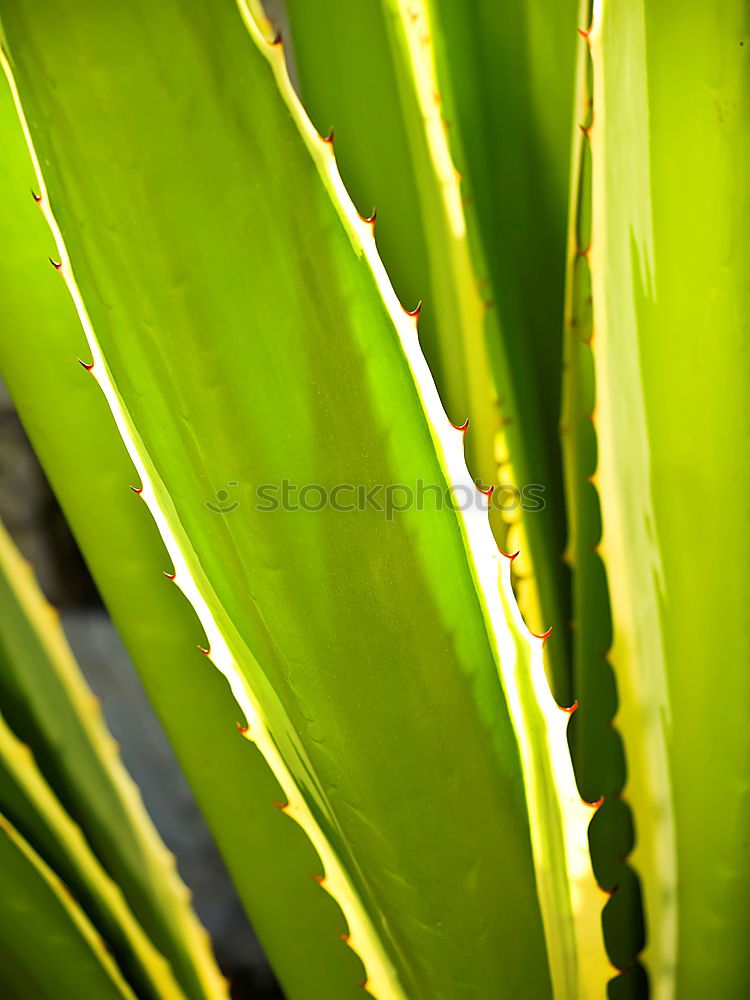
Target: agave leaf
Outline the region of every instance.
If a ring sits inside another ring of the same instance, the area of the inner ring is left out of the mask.
[[[321,133],[335,125],[336,151],[344,180],[363,216],[377,206],[376,243],[403,304],[425,300],[420,319],[420,340],[448,414],[455,423],[470,419],[466,445],[469,469],[486,486],[498,483],[491,523],[499,544],[508,551],[521,550],[513,566],[514,584],[524,616],[532,629],[541,633],[551,625],[556,638],[546,649],[557,697],[566,705],[571,699],[566,633],[569,614],[553,583],[566,572],[560,560],[562,541],[554,536],[555,509],[537,418],[549,409],[554,437],[560,365],[555,346],[563,312],[546,321],[551,343],[519,356],[508,338],[520,339],[518,319],[506,331],[501,322],[497,290],[490,287],[486,253],[471,192],[475,170],[481,173],[509,151],[485,140],[481,165],[466,159],[454,137],[466,114],[470,131],[486,108],[454,105],[449,114],[444,111],[451,79],[436,76],[435,51],[464,75],[462,36],[450,25],[441,36],[439,19],[424,0],[387,0],[367,5],[330,0],[315,4],[292,0],[288,5],[302,98]],[[558,161],[552,167],[564,176],[556,216],[565,221],[569,111],[554,119],[562,100],[556,99],[550,127],[563,131],[557,138]],[[503,29],[503,53],[516,51],[526,34],[515,15]],[[510,272],[523,260],[523,237],[503,221],[502,241],[512,244]],[[535,499],[523,492],[524,515],[513,490],[541,483],[547,507],[531,511]],[[560,266],[554,263],[550,289],[533,298],[554,305],[559,298]],[[544,253],[533,258],[535,267],[556,249],[544,222],[538,230]],[[552,158],[528,155],[521,186],[526,191],[531,161],[537,175]],[[532,371],[519,400],[513,364]],[[517,188],[505,171],[513,198],[498,198],[495,176],[490,200],[516,204]],[[541,595],[533,572],[531,551],[545,568]],[[530,105],[533,82],[526,67],[515,67],[528,85],[522,94]],[[544,368],[553,392],[536,387],[534,371]],[[504,16],[499,9],[471,15],[499,21]],[[530,120],[529,136],[537,126],[533,107],[520,120]],[[529,421],[520,421],[522,405],[531,410]],[[476,73],[473,49],[469,73]],[[556,94],[567,93],[557,82]]]
[[[128,487],[138,479],[100,393],[92,392],[89,378],[75,359],[86,355],[86,341],[69,295],[47,261],[55,248],[45,221],[29,192],[35,177],[9,90],[3,79],[0,168],[5,196],[0,204],[5,327],[9,335],[0,338],[0,369],[39,457],[214,836],[243,903],[289,999],[319,1000],[360,995],[361,964],[338,940],[346,927],[334,902],[321,893],[310,876],[316,858],[303,833],[283,818],[273,804],[281,796],[278,785],[257,751],[237,734],[237,706],[222,676],[206,669],[205,659],[195,646],[195,617],[182,596],[161,574],[170,562],[151,518]]]
[[[207,938],[189,906],[187,890],[177,876],[173,858],[159,838],[141,802],[138,791],[121,764],[115,745],[104,725],[95,702],[80,673],[52,610],[42,598],[31,572],[4,532],[0,532],[0,655],[0,698],[5,718],[21,741],[33,746],[40,768],[65,808],[80,825],[102,865],[121,886],[134,913],[159,950],[168,957],[188,994],[197,997],[220,997],[224,992],[223,983],[210,953]]]
[[[636,846],[631,860],[643,878],[647,939],[644,957],[655,997],[741,996],[750,974],[747,946],[750,869],[743,832],[750,828],[747,769],[750,747],[745,713],[750,696],[747,591],[750,572],[745,447],[748,431],[746,372],[739,360],[747,349],[749,250],[746,228],[749,195],[746,177],[750,138],[746,4],[657,3],[646,0],[596,2],[588,41],[593,61],[592,220],[593,365],[596,389],[597,486],[602,510],[601,552],[608,578],[613,620],[612,662],[617,675],[620,703],[617,719],[629,764],[626,794],[635,816]]]
[[[30,749],[19,742],[0,715],[0,808],[3,814],[35,849],[44,861],[64,883],[103,938],[128,982],[140,997],[179,1000],[185,996],[179,987],[166,960],[155,948],[129,910],[120,890],[104,872],[81,833],[62,807],[37,767]],[[37,939],[37,947],[44,944]]]
[[[402,24],[402,11],[396,3],[352,4],[335,0],[310,5],[302,0],[292,0],[288,7],[303,101],[321,135],[334,127],[336,156],[344,181],[362,217],[370,217],[377,209],[377,222],[373,219],[377,247],[402,304],[410,310],[420,301],[419,338],[448,415],[457,426],[469,419],[466,440],[467,465],[484,489],[496,483],[495,438],[504,424],[485,348],[486,309],[469,252],[458,178],[451,160],[438,104],[430,50],[412,43],[410,20]],[[499,518],[500,542],[504,541],[503,521]],[[491,336],[499,336],[493,322]]]
[[[597,398],[594,376],[590,255],[591,241],[591,169],[590,130],[593,119],[591,64],[589,50],[581,37],[577,113],[579,131],[575,139],[572,185],[566,325],[562,435],[569,523],[566,556],[573,572],[573,672],[579,707],[570,726],[569,736],[578,786],[586,800],[603,802],[589,828],[592,860],[599,884],[612,895],[603,914],[605,939],[613,967],[620,970],[632,968],[643,945],[643,926],[639,884],[626,859],[633,847],[633,818],[621,794],[626,778],[622,739],[612,720],[617,710],[617,690],[608,655],[612,639],[608,590],[599,545],[601,538],[601,513],[596,484],[597,452],[594,425]],[[581,22],[586,28],[590,22],[589,3],[583,0]],[[642,978],[642,968],[630,974]]]
[[[414,318],[403,312],[376,255],[370,227],[358,218],[340,183],[329,145],[318,137],[295,101],[279,49],[266,43],[248,13],[228,3],[113,4],[103,19],[100,7],[82,0],[74,10],[49,0],[34,15],[4,3],[3,22],[41,186],[41,203],[58,243],[59,269],[74,297],[93,356],[92,368],[142,480],[140,490],[173,560],[176,584],[187,594],[209,639],[208,656],[227,677],[247,720],[247,737],[256,743],[288,796],[284,810],[304,828],[322,859],[321,882],[340,904],[349,925],[349,944],[365,961],[368,991],[379,997],[471,997],[492,981],[542,997],[550,992],[548,957],[559,996],[598,995],[602,983],[580,984],[585,956],[577,952],[572,896],[585,902],[588,881],[582,814],[567,756],[564,721],[545,684],[540,642],[528,636],[510,592],[510,564],[497,553],[483,509],[457,511],[434,502],[391,511],[293,510],[255,491],[262,485],[432,484],[442,491],[470,486],[459,433],[448,424],[418,345]],[[214,492],[236,482],[236,501]]]
[[[30,997],[53,1000],[78,1000],[82,997],[124,1000],[136,1000],[136,996],[122,977],[109,953],[84,913],[70,895],[67,888],[7,819],[0,814],[0,872],[3,890],[0,894],[0,985],[7,1000],[26,1000]]]
[[[428,0],[428,36],[433,39],[439,89],[454,161],[461,174],[468,228],[481,278],[499,317],[500,338],[491,353],[506,418],[507,451],[501,455],[501,478],[506,470],[521,485],[538,484],[544,487],[544,508],[526,513],[508,542],[509,550],[521,549],[521,578],[534,580],[518,591],[525,616],[540,631],[552,625],[555,638],[548,649],[556,696],[563,704],[572,700],[569,653],[570,577],[561,556],[566,542],[559,433],[565,258],[571,132],[575,74],[577,0],[511,0],[504,2],[455,3],[450,0]]]

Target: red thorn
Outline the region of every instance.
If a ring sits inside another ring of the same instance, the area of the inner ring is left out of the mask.
[[[588,42],[590,35],[591,29],[578,28],[577,30],[579,34],[584,40]]]
[[[521,550],[517,550],[512,553],[507,553],[501,549],[499,549],[500,554],[504,557],[508,559],[512,563],[518,556]]]
[[[603,805],[604,801],[604,794],[596,802],[592,802],[582,799],[583,803],[587,806],[596,811]]]
[[[282,33],[280,29],[277,29],[273,38],[270,44],[273,46],[277,46],[282,44]]]
[[[130,486],[131,491],[135,493],[135,494],[139,496],[142,494],[143,488],[142,486],[138,487]]]
[[[239,721],[236,724],[238,730],[240,734],[244,735],[249,732],[249,726],[243,726]]]
[[[578,707],[578,700],[576,700],[568,707],[558,706],[563,712],[569,715],[573,715]]]
[[[465,435],[469,425],[469,418],[467,417],[462,425],[457,425],[449,420],[452,426],[458,431],[462,432],[465,437]]]
[[[82,359],[78,358],[79,364],[89,372],[92,372],[94,366],[94,362],[88,363],[84,362]]]
[[[335,128],[331,127],[327,136],[322,140],[329,144],[333,149],[334,139],[334,129]]]
[[[289,806],[289,802],[282,804],[283,803],[274,802],[275,807],[284,813],[287,810]]]
[[[339,936],[340,940],[344,942],[344,943],[348,945],[350,941],[350,934],[348,933],[340,933]]]
[[[34,200],[38,205],[41,202],[42,198],[41,194],[39,195],[36,194],[33,189],[31,189],[31,193]]]
[[[535,638],[542,640],[542,645],[544,645],[550,636],[552,632],[552,625],[547,631],[541,634],[537,634],[532,632],[530,634]]]
[[[311,873],[312,878],[320,885],[324,884],[325,879],[325,875],[319,875],[316,873]]]
[[[422,306],[422,301],[421,299],[413,310],[409,310],[405,309],[406,314],[417,319],[419,318],[421,312]]]
[[[205,648],[199,645],[197,647],[205,656],[209,657],[210,655],[210,648]]]
[[[174,572],[168,573],[170,572],[164,571],[163,570],[163,575],[169,580],[174,582],[174,581],[176,577],[176,573]]]
[[[478,485],[477,487],[478,491],[489,499],[490,501],[495,489],[495,485],[491,485],[488,490],[482,490]]]
[[[61,271],[62,265],[62,261],[55,261],[53,258],[49,257],[48,259],[53,266],[58,272]]]
[[[366,223],[371,225],[374,229],[376,221],[376,216],[377,212],[375,207],[373,207],[370,217],[362,217],[362,221]]]

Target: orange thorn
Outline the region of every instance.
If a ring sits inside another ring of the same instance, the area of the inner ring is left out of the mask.
[[[176,573],[174,571],[170,573],[166,571],[163,571],[163,575],[168,579],[173,582],[174,582],[176,577]]]
[[[62,265],[62,261],[55,261],[53,258],[49,257],[48,259],[53,266],[58,272],[61,271]]]
[[[586,800],[582,798],[582,801],[584,805],[589,807],[595,811],[596,811],[603,805],[604,801],[604,795],[602,795],[598,801],[592,802]]]
[[[516,550],[515,552],[511,553],[507,553],[501,549],[498,549],[501,555],[508,559],[512,563],[518,556],[520,554],[520,550]]]
[[[239,732],[243,735],[248,734],[250,726],[244,726],[239,722],[237,722],[236,725]]]
[[[536,638],[541,640],[543,647],[552,632],[552,626],[550,626],[547,631],[541,634],[538,634],[531,632],[532,637]]]
[[[130,486],[131,491],[133,491],[136,495],[140,496],[141,495],[143,490],[143,486],[138,487]]]
[[[209,657],[210,655],[210,648],[205,648],[199,645],[197,647],[205,656]]]
[[[482,494],[488,498],[488,502],[490,501],[495,489],[495,485],[491,485],[488,490],[482,490],[478,485],[477,487],[478,491]]]
[[[457,425],[449,420],[449,421],[454,429],[461,432],[465,436],[467,430],[469,425],[469,418],[467,417],[462,425]]]
[[[79,358],[77,359],[80,365],[85,368],[88,372],[92,372],[94,366],[94,362],[88,363]]]
[[[407,315],[418,319],[421,312],[422,306],[422,299],[417,304],[415,308],[411,310],[404,309]]]
[[[276,802],[274,802],[275,807],[284,813],[287,810],[289,806],[289,802],[288,802],[284,804]]]
[[[558,706],[563,712],[569,715],[573,715],[578,707],[578,700],[576,700],[568,707]]]

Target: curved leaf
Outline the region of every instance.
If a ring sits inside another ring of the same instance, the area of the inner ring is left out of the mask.
[[[403,314],[374,252],[370,228],[357,219],[343,191],[330,153],[295,106],[279,51],[265,44],[248,17],[249,38],[229,4],[116,4],[103,19],[84,1],[70,15],[48,0],[45,18],[2,5],[21,96],[55,203],[42,190],[42,204],[58,240],[61,269],[78,307],[94,358],[93,368],[142,479],[142,492],[174,562],[176,582],[190,598],[210,639],[210,657],[228,678],[248,720],[248,736],[258,744],[290,799],[286,809],[304,828],[324,861],[323,884],[339,901],[349,922],[350,944],[365,959],[369,991],[380,996],[471,996],[494,980],[544,996],[550,990],[536,882],[550,935],[560,992],[575,995],[577,970],[568,875],[585,894],[586,869],[562,720],[545,685],[540,644],[530,641],[509,595],[509,563],[497,555],[483,509],[456,512],[438,504],[389,512],[366,509],[347,521],[343,510],[263,510],[253,490],[289,478],[296,486],[431,483],[443,490],[470,486],[459,434],[448,425],[416,341],[413,318]],[[239,507],[217,511],[212,493],[237,482]],[[499,669],[510,704],[512,720],[496,675]]]
[[[0,815],[0,872],[3,888],[0,898],[0,984],[8,1000],[26,1000],[30,996],[52,1000],[78,1000],[82,997],[95,997],[102,1000],[136,1000],[87,918],[70,896],[63,884],[4,816]]]
[[[744,832],[750,827],[747,771],[750,754],[745,710],[750,696],[747,594],[750,570],[746,489],[748,416],[745,366],[740,361],[748,347],[749,262],[747,161],[750,150],[750,89],[746,3],[736,0],[718,6],[637,0],[599,0],[590,34],[595,104],[592,129],[592,276],[599,488],[603,526],[601,549],[611,594],[614,636],[611,658],[619,681],[619,721],[628,760],[627,795],[635,815],[636,845],[632,861],[643,878],[648,943],[644,955],[655,997],[742,996],[750,974],[748,951],[750,869]]]
[[[70,297],[47,260],[55,251],[46,223],[30,194],[35,175],[8,87],[3,80],[0,169],[5,197],[0,203],[5,328],[13,336],[0,337],[0,369],[31,440],[221,852],[246,910],[289,1000],[321,1000],[360,996],[361,964],[338,940],[346,928],[336,905],[319,891],[310,875],[317,860],[303,833],[283,818],[273,804],[282,794],[258,752],[237,734],[238,709],[223,676],[206,669],[205,659],[195,647],[195,618],[185,600],[162,575],[170,560],[149,515],[128,487],[138,479],[103,400],[75,359],[86,355],[86,342]]]

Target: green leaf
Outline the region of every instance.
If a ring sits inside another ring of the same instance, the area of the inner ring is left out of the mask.
[[[363,218],[378,212],[374,229],[378,250],[404,308],[413,309],[420,302],[419,339],[449,417],[458,426],[468,419],[467,462],[472,473],[485,490],[496,483],[495,437],[502,432],[503,418],[489,365],[485,337],[499,337],[494,316],[488,316],[471,258],[458,179],[451,159],[440,113],[430,49],[419,43],[422,36],[411,18],[395,3],[354,4],[328,0],[312,5],[301,0],[292,0],[288,8],[303,101],[314,124],[324,136],[334,127],[336,156],[343,180]],[[504,540],[503,520],[498,518],[498,538]]]
[[[30,571],[4,532],[0,532],[0,649],[0,698],[5,718],[20,739],[32,747],[46,780],[53,786],[61,803],[83,830],[101,864],[122,889],[134,914],[159,950],[169,959],[189,995],[199,997],[222,997],[223,983],[210,953],[207,938],[188,904],[187,891],[177,876],[173,859],[159,838],[141,802],[139,792],[121,764],[114,742],[104,726],[94,699],[80,673],[53,612],[42,597]]]
[[[358,219],[342,188],[330,152],[296,106],[279,52],[229,3],[114,4],[103,19],[99,7],[81,0],[74,11],[47,0],[32,18],[12,4],[1,5],[14,71],[46,182],[40,201],[57,238],[61,272],[75,299],[93,354],[93,370],[141,477],[142,493],[170,553],[178,586],[188,595],[208,636],[211,659],[228,678],[256,742],[289,798],[285,811],[303,827],[323,859],[322,882],[346,913],[351,947],[365,959],[368,991],[379,997],[471,997],[492,981],[542,997],[550,992],[547,948],[559,996],[598,995],[602,984],[586,980],[570,895],[585,908],[588,878],[582,815],[570,772],[563,719],[546,688],[539,641],[531,641],[510,594],[510,565],[495,548],[483,509],[456,511],[429,501],[422,510],[361,511],[268,509],[264,485],[434,485],[442,491],[470,485],[459,434],[447,422],[417,343],[414,319],[402,312],[374,250],[370,228]],[[213,494],[234,482],[237,501]]]
[[[376,242],[402,304],[425,301],[420,317],[420,340],[448,415],[457,424],[469,417],[466,445],[469,469],[485,486],[499,484],[490,521],[501,548],[521,552],[513,566],[515,587],[526,621],[539,633],[552,626],[556,637],[547,650],[557,695],[564,704],[572,702],[566,637],[569,615],[555,588],[565,576],[559,523],[559,486],[550,470],[538,424],[545,413],[555,450],[560,369],[557,346],[562,319],[562,241],[556,233],[565,219],[570,113],[563,103],[567,90],[557,82],[555,99],[532,107],[543,66],[567,65],[574,48],[575,22],[570,20],[570,45],[553,46],[543,21],[527,61],[513,67],[524,85],[523,143],[512,149],[489,140],[487,126],[507,109],[486,109],[486,101],[457,103],[446,113],[452,81],[443,64],[460,67],[461,81],[483,84],[474,46],[467,55],[461,31],[451,23],[441,32],[440,15],[424,2],[389,0],[367,5],[328,0],[314,4],[293,0],[288,5],[302,100],[323,135],[334,125],[336,153],[344,180],[362,216],[377,208]],[[544,322],[514,316],[522,283],[516,282],[507,311],[500,289],[491,285],[487,264],[499,251],[506,256],[498,270],[515,278],[533,262],[535,281],[544,282],[545,295],[531,294],[526,311],[548,310]],[[502,63],[527,43],[523,16],[466,6],[466,18],[490,21],[493,40],[503,38]],[[492,185],[484,199],[520,210],[519,189],[533,207],[528,235],[504,215],[485,231],[486,204],[478,215],[471,190],[492,170]],[[464,155],[455,135],[464,127],[482,130],[481,164]],[[544,487],[546,507],[522,513],[533,501],[524,488],[537,483]],[[539,203],[557,196],[554,213],[539,222]],[[507,179],[513,198],[497,198],[497,175]],[[543,348],[525,343],[530,329],[548,338]],[[553,8],[555,31],[565,19],[559,4],[545,4]],[[537,148],[550,146],[548,131],[553,133],[555,158]],[[543,390],[535,385],[542,369],[546,380]],[[457,4],[449,16],[464,17]],[[499,94],[494,78],[488,94]],[[471,30],[487,32],[485,23]]]
[[[455,163],[461,174],[469,233],[489,297],[498,313],[501,338],[490,349],[506,419],[507,453],[501,457],[501,478],[505,469],[520,486],[542,485],[544,508],[526,513],[508,544],[509,551],[521,548],[522,577],[533,576],[534,588],[528,596],[519,591],[519,600],[526,617],[539,632],[552,625],[554,637],[548,650],[556,694],[560,703],[569,704],[574,696],[570,674],[570,577],[561,557],[566,543],[559,435],[565,257],[572,116],[574,95],[578,0],[515,0],[456,3],[451,0],[428,0],[429,36],[433,39],[440,95]]]
[[[155,948],[133,916],[116,884],[108,877],[91,851],[81,831],[65,812],[36,765],[31,750],[18,740],[0,715],[0,810],[65,884],[104,940],[126,979],[140,997],[162,1000],[183,1000],[185,995],[179,987],[166,960]],[[10,567],[10,574],[17,572],[17,567]]]
[[[33,444],[213,834],[242,901],[290,1000],[326,1000],[361,996],[362,965],[338,938],[346,928],[336,904],[321,892],[310,876],[317,859],[305,836],[273,806],[282,794],[261,756],[237,733],[238,708],[222,675],[206,668],[205,658],[196,648],[195,616],[182,596],[161,574],[170,562],[151,518],[128,487],[138,479],[100,393],[93,391],[87,374],[74,359],[86,356],[86,342],[67,290],[47,261],[55,250],[45,220],[28,191],[36,179],[8,87],[2,81],[0,131],[2,137],[0,223],[3,304],[6,327],[15,335],[0,338],[0,369]]]
[[[123,979],[99,937],[64,885],[4,816],[0,815],[0,873],[3,889],[0,897],[0,984],[7,1000],[26,1000],[32,996],[41,1000],[78,1000],[82,997],[94,997],[98,999],[136,1000],[135,995]]]
[[[632,862],[642,876],[648,940],[644,958],[656,998],[743,995],[750,972],[747,944],[750,871],[745,835],[750,823],[746,767],[750,750],[746,714],[750,694],[747,592],[750,581],[746,442],[749,433],[746,366],[750,261],[746,167],[750,150],[750,90],[746,4],[733,0],[719,6],[628,0],[597,3],[589,41],[593,60],[592,223],[593,360],[596,391],[597,481],[602,507],[602,555],[609,583],[614,640],[610,656],[618,678],[620,705],[617,721],[624,738],[628,764],[626,796],[634,811],[637,840]]]

